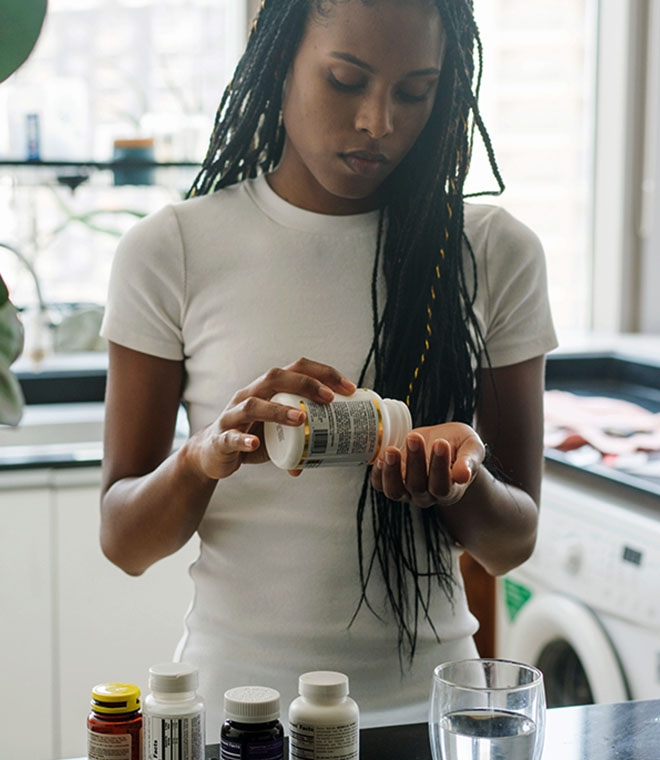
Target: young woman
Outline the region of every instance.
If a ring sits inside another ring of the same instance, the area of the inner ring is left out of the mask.
[[[542,457],[542,404],[544,353],[556,345],[547,300],[543,254],[536,236],[505,212],[493,206],[463,204],[473,130],[481,132],[499,178],[473,89],[473,51],[480,43],[468,0],[265,0],[237,71],[221,102],[208,153],[189,198],[141,221],[122,241],[115,260],[103,333],[110,341],[101,540],[105,554],[128,573],[137,575],[199,533],[202,552],[191,570],[196,589],[177,656],[199,666],[208,709],[209,739],[217,740],[225,689],[253,683],[279,688],[284,706],[295,696],[299,673],[320,668],[347,672],[365,725],[424,720],[432,667],[448,659],[473,656],[476,622],[467,607],[457,560],[463,549],[495,575],[527,559],[535,542]],[[389,447],[373,467],[314,470],[292,478],[268,462],[261,431],[266,420],[301,426],[304,413],[269,400],[279,391],[298,392],[322,404],[353,391],[357,384],[408,402],[416,426],[402,451]],[[184,401],[192,433],[180,450],[170,453],[179,402]]]

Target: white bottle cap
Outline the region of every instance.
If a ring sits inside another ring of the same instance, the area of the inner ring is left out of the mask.
[[[166,663],[153,666],[149,669],[149,690],[164,693],[180,693],[194,691],[197,689],[199,681],[198,670],[193,666],[182,663]]]
[[[315,671],[302,674],[299,678],[299,692],[301,696],[311,699],[338,699],[349,695],[349,680],[347,676],[341,673],[332,671]]]
[[[386,410],[389,417],[390,425],[388,440],[386,445],[400,448],[404,447],[406,435],[412,430],[412,419],[410,411],[407,405],[403,401],[387,398],[382,400],[382,407]]]
[[[227,719],[245,723],[256,723],[273,721],[278,719],[280,715],[280,695],[278,691],[269,687],[255,686],[246,686],[231,689],[224,693],[224,712]]]

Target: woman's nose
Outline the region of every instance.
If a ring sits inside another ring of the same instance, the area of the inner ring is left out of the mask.
[[[367,132],[372,139],[376,140],[380,139],[393,132],[393,109],[390,95],[386,93],[374,93],[362,100],[356,116],[355,125],[357,130],[361,132]]]

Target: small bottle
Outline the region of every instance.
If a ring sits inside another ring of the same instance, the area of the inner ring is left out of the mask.
[[[144,760],[204,760],[205,752],[205,711],[203,699],[196,693],[199,680],[197,668],[182,663],[167,663],[151,667],[149,671],[149,687],[151,692],[144,701],[144,750],[143,754]]]
[[[124,683],[101,683],[92,689],[91,712],[87,718],[88,760],[142,760],[142,715],[140,709],[140,690],[136,685]]]
[[[341,673],[326,671],[304,673],[299,679],[299,696],[291,703],[289,711],[289,760],[297,760],[302,757],[308,760],[359,760],[359,709],[355,701],[349,697],[349,681],[347,676]]]
[[[221,729],[220,738],[221,760],[241,760],[245,758],[259,758],[259,760],[283,760],[284,748],[284,728],[279,720],[280,710],[280,693],[268,687],[254,686],[232,688],[224,694],[224,703],[225,721]]]
[[[271,400],[277,403],[302,409],[306,415],[305,422],[298,426],[289,426],[267,421],[264,426],[265,445],[271,461],[278,467],[284,469],[299,469],[323,466],[357,465],[373,463],[382,449],[391,445],[401,448],[404,444],[406,435],[412,430],[412,420],[409,409],[404,402],[392,399],[384,399],[372,390],[359,389],[349,397],[336,396],[330,404],[319,404],[296,394],[278,393]]]

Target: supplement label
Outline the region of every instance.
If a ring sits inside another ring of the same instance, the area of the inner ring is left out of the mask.
[[[332,465],[363,464],[371,462],[378,452],[382,437],[382,420],[379,406],[375,400],[357,400],[343,401],[336,398],[332,404],[325,405],[309,402],[303,405],[307,415],[306,426],[309,432],[299,467],[308,468],[319,466],[322,462],[325,466]]]
[[[144,722],[146,756],[143,760],[204,760],[205,749],[203,723],[201,713],[193,716],[186,716],[179,718],[170,718],[150,716]]]
[[[241,743],[222,738],[220,743],[221,753],[221,760],[283,760],[283,750],[284,744],[282,738],[261,742],[249,742]]]
[[[132,757],[132,737],[128,734],[102,734],[88,731],[88,760],[139,760]]]
[[[289,752],[290,760],[358,760],[359,754],[359,743],[358,722],[353,722],[348,724],[329,726],[308,725],[303,723],[290,723]]]

